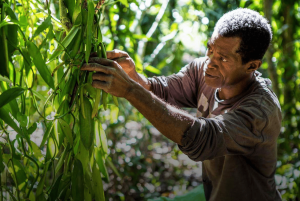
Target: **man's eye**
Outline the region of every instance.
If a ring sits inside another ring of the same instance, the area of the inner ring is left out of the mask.
[[[225,58],[221,57],[220,60],[224,62],[228,62],[227,61]]]

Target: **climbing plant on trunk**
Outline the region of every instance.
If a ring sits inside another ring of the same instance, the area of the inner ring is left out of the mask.
[[[105,166],[109,165],[116,174],[120,176],[110,159],[108,155],[107,139],[102,124],[102,112],[108,107],[118,107],[117,99],[92,87],[92,73],[81,71],[80,69],[84,62],[89,62],[90,54],[95,51],[98,57],[106,58],[105,45],[102,40],[101,27],[105,6],[115,3],[110,1],[76,0],[59,0],[60,20],[55,17],[50,8],[49,0],[44,5],[37,1],[21,1],[17,3],[13,0],[1,1],[0,48],[1,65],[0,70],[0,112],[1,140],[0,159],[1,187],[0,191],[1,200],[5,200],[9,197],[13,200],[51,200],[72,198],[74,200],[105,200],[104,196],[102,179],[108,183],[109,177]],[[32,133],[38,133],[43,136],[39,144],[31,139]],[[33,24],[37,16],[43,16],[44,20],[39,26]],[[40,11],[39,15],[30,15],[30,9],[35,9]],[[41,89],[40,83],[44,84],[43,88],[49,89],[47,96]],[[127,0],[120,1],[127,6]],[[50,173],[52,179],[48,179]],[[45,10],[40,8],[44,6]]]

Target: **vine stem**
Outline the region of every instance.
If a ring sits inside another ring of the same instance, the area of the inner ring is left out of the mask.
[[[23,139],[22,137],[21,139],[21,143],[24,154],[24,158],[25,157],[32,161],[36,166],[37,167],[37,171],[35,179],[30,188],[28,192],[26,197],[29,198],[30,194],[31,190],[32,192],[33,187],[37,180],[39,176],[39,166],[35,160],[29,156],[27,155],[24,144]]]
[[[8,166],[10,160],[12,164],[12,168],[15,176],[16,186],[17,195],[18,201],[20,201],[20,196],[18,186],[19,186],[17,177],[14,164],[13,159],[13,151],[11,142],[9,138],[9,134],[2,125],[1,123],[0,125],[2,129],[6,134],[7,136],[7,140],[9,143],[11,154],[11,159],[8,161],[7,166]]]
[[[4,25],[1,29],[2,33],[2,39],[4,50],[4,59],[5,57],[4,64],[5,68],[8,74],[9,72],[9,65],[8,50],[7,42],[5,32]],[[1,20],[2,22],[5,18],[5,8],[3,4],[3,2],[0,3],[2,3],[1,8]]]

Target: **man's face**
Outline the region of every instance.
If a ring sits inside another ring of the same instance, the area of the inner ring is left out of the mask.
[[[206,56],[208,57],[206,62],[208,67],[204,69],[205,75],[205,80],[206,84],[212,87],[217,88],[234,88],[239,85],[241,81],[246,78],[247,72],[246,74],[246,69],[245,65],[242,65],[242,60],[241,55],[235,52],[239,49],[241,39],[237,37],[223,37],[218,34],[214,33],[208,43],[207,48]]]

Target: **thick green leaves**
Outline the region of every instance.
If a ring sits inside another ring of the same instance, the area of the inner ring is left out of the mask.
[[[107,91],[106,93],[103,89],[102,91],[102,101],[104,109],[105,111],[107,108],[107,95],[108,97]]]
[[[45,164],[43,174],[41,179],[38,184],[36,192],[36,197],[37,197],[42,194],[44,186],[45,181],[47,174],[50,163],[50,161],[49,161]]]
[[[98,111],[98,106],[100,102],[101,95],[101,91],[100,89],[96,89],[95,101],[94,104],[92,112],[92,118],[93,118],[97,115]]]
[[[26,139],[29,144],[30,142],[30,146],[31,145],[30,141],[29,136],[23,133],[22,131],[15,122],[10,116],[8,112],[3,108],[0,108],[0,119],[1,119],[8,125],[12,128],[19,134],[20,134],[20,136]]]
[[[17,161],[14,157],[12,160],[13,160],[15,170],[17,170],[19,170],[15,172],[17,173],[15,175],[14,172],[12,168],[12,166],[11,166],[8,168],[10,173],[13,175],[15,176],[13,177],[15,182],[16,182],[16,177],[18,181],[18,189],[20,190],[25,188],[27,180],[28,179],[26,175],[24,167],[18,159]]]
[[[86,63],[88,63],[92,47],[92,39],[93,33],[92,35],[93,29],[92,31],[93,27],[94,15],[95,11],[94,8],[94,4],[92,0],[88,0],[88,17],[87,22],[86,37],[87,35],[86,42],[86,46],[85,59]]]
[[[107,140],[106,135],[101,123],[99,123],[99,135],[102,148],[103,151],[106,155],[108,152]]]
[[[94,163],[92,170],[93,185],[94,189],[95,199],[97,201],[104,201],[105,199],[104,194],[102,181],[101,174],[99,170],[96,165],[96,163]]]
[[[12,88],[5,91],[0,95],[0,108],[5,105],[11,101],[15,99],[19,96],[24,93],[25,90],[24,89],[19,87],[14,87],[16,88]]]
[[[74,164],[73,172],[71,177],[72,187],[72,197],[74,201],[83,201],[84,199],[84,180],[83,167],[80,161],[81,160],[75,159]]]
[[[38,70],[41,76],[48,85],[50,88],[54,89],[54,83],[50,72],[47,66],[46,65],[44,60],[39,50],[35,44],[29,41],[28,42],[27,44],[29,53],[32,59],[34,64]]]
[[[68,11],[69,18],[72,19],[73,13],[74,13],[75,5],[75,0],[64,0],[65,6],[67,7]]]
[[[57,174],[59,170],[60,170],[63,165],[66,155],[67,151],[67,149],[64,149],[63,153],[61,154],[58,162],[55,168],[55,174]]]
[[[54,126],[54,122],[55,121],[51,122],[50,126],[49,124],[48,127],[47,126],[46,130],[41,143],[40,148],[42,148],[45,144],[48,139],[51,132]]]
[[[89,150],[85,148],[82,142],[80,142],[78,147],[78,151],[76,157],[79,161],[80,160],[83,167],[83,171],[86,172],[87,166],[88,168],[89,160]]]
[[[38,35],[45,30],[51,25],[51,16],[49,15],[46,19],[46,20],[42,22],[42,23],[36,30],[32,38],[36,37]]]
[[[58,198],[59,194],[58,192],[60,184],[63,174],[61,174],[56,180],[54,184],[52,189],[51,190],[49,197],[49,201],[54,201]]]
[[[9,20],[9,19],[7,16],[0,24],[0,28],[2,28],[4,26],[11,25],[15,25],[19,26],[19,25],[18,21],[14,20]]]
[[[81,141],[88,151],[93,144],[94,138],[94,123],[92,120],[92,107],[90,101],[85,97],[83,97],[82,101],[84,102],[80,103],[84,105],[84,111],[81,111],[79,114],[80,133],[80,135]],[[84,113],[84,117],[83,115]]]
[[[74,58],[78,53],[78,51],[82,43],[82,29],[80,29],[78,33],[77,32],[75,39],[74,37],[74,42],[71,50],[70,53],[71,58]]]
[[[68,35],[65,37],[61,43],[53,53],[49,59],[49,61],[53,61],[52,60],[57,58],[62,52],[62,50],[65,50],[63,49],[68,47],[68,46],[72,41],[75,37],[80,28],[79,26],[73,26]]]
[[[60,119],[58,120],[62,129],[64,133],[67,138],[68,142],[73,146],[73,142],[72,131],[68,124],[62,119]]]
[[[95,150],[95,156],[96,162],[98,165],[98,166],[106,181],[109,182],[109,178],[107,170],[105,165],[105,161],[102,150],[100,149],[102,148],[99,148]]]
[[[5,82],[9,84],[13,82],[6,77],[2,77],[4,76],[0,75],[0,80],[1,82]]]

